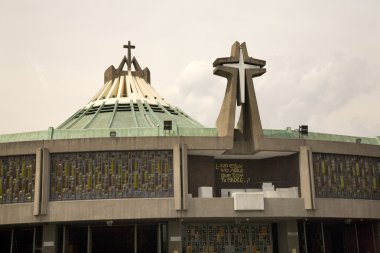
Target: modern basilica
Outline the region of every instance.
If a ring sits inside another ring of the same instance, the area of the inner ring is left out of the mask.
[[[380,137],[368,138],[308,132],[308,126],[302,126],[298,129],[270,130],[262,128],[253,82],[266,72],[266,62],[250,56],[245,43],[236,42],[232,45],[231,56],[214,60],[214,74],[226,79],[225,94],[215,128],[205,127],[185,112],[171,104],[151,85],[149,68],[142,68],[130,51],[135,47],[129,43],[125,47],[128,51],[117,68],[111,66],[105,71],[103,84],[87,105],[81,108],[59,126],[43,131],[0,135],[0,251],[12,253],[104,253],[108,252],[159,253],[320,253],[337,252],[374,253],[380,251]],[[238,122],[234,122],[237,107],[241,108]]]

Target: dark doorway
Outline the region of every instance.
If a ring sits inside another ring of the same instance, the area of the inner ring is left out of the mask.
[[[67,229],[68,239],[67,248],[67,252],[70,253],[82,253],[87,252],[87,247],[88,227],[86,226],[68,226]]]
[[[318,253],[322,252],[329,253],[375,253],[375,246],[373,222],[353,221],[346,219],[347,220],[335,221],[298,221],[300,252],[303,253]]]
[[[343,223],[324,223],[325,248],[325,252],[328,253],[342,252],[343,253],[357,253],[356,235],[355,226],[354,224],[348,224],[341,222]]]
[[[322,227],[321,222],[307,222],[306,225],[307,246],[307,252],[310,253],[319,253],[324,252],[323,237]]]
[[[357,228],[358,242],[359,252],[370,253],[375,253],[374,237],[373,224],[369,222],[360,222],[356,224]]]
[[[34,228],[16,228],[14,229],[13,242],[13,253],[33,253],[33,246]]]
[[[63,243],[57,243],[58,252],[64,251],[68,253],[85,253],[89,251],[92,253],[106,253],[110,252],[115,253],[134,253],[136,248],[138,253],[156,253],[160,247],[162,253],[167,253],[168,243],[167,224],[116,224],[105,222],[107,224],[80,225],[62,226],[61,231],[58,235]],[[90,244],[90,249],[87,248],[88,244]]]
[[[6,252],[10,252],[11,240],[12,229],[1,229],[0,232],[0,247],[1,251]]]
[[[92,253],[106,253],[110,252],[117,253],[134,253],[134,225],[128,225],[130,226],[114,227],[116,226],[108,227],[105,226],[101,227],[92,227]]]
[[[138,225],[137,228],[137,252],[140,253],[153,253],[157,252],[157,241],[158,243],[157,236],[157,225]]]

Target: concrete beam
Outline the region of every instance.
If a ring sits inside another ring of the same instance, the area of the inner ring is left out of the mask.
[[[310,210],[315,209],[314,195],[312,190],[314,185],[312,181],[313,180],[312,173],[312,164],[310,161],[310,152],[309,147],[305,146],[300,146],[299,161],[300,183],[301,192],[301,196],[304,200],[305,209]]]
[[[42,153],[43,153],[41,148],[38,148],[36,151],[36,166],[35,177],[34,196],[33,215],[37,216],[40,215],[41,192],[42,170]]]
[[[0,205],[0,224],[4,225],[11,224],[46,223],[57,222],[86,221],[122,220],[155,219],[160,220],[175,219],[198,220],[196,219],[231,220],[249,218],[252,220],[294,218],[307,218],[372,219],[380,219],[380,201],[366,200],[338,199],[324,199],[316,198],[317,210],[305,210],[303,198],[273,199],[264,199],[265,207],[264,211],[234,211],[233,198],[190,198],[187,212],[179,212],[174,209],[174,198],[137,199],[110,199],[88,200],[64,201],[53,201],[49,203],[47,215],[37,217],[33,215],[33,204],[31,203]]]
[[[57,226],[54,224],[44,224],[43,226],[42,245],[42,253],[56,253],[57,251]]]
[[[168,248],[168,252],[173,253],[182,253],[182,225],[180,221],[181,220],[176,220],[172,221],[169,221],[168,224]]]
[[[40,214],[42,215],[46,215],[47,213],[49,203],[50,183],[50,154],[48,150],[49,149],[43,148],[42,151],[42,166],[41,195],[41,205]]]
[[[187,210],[188,206],[188,198],[189,200],[188,193],[188,151],[186,143],[181,145],[181,150],[182,178],[182,208],[183,210]]]
[[[298,229],[297,222],[296,220],[292,220],[288,221],[278,222],[278,241],[279,253],[298,253],[299,251]]]
[[[182,210],[182,206],[181,199],[182,199],[181,192],[181,156],[180,147],[179,143],[173,146],[173,174],[174,202],[174,209],[178,211]]]

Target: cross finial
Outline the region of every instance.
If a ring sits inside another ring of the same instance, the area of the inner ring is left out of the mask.
[[[128,70],[131,70],[131,61],[132,63],[131,54],[131,49],[134,49],[135,47],[133,44],[132,46],[130,41],[128,41],[128,45],[124,45],[123,48],[127,48],[128,50],[128,56],[127,60]]]
[[[245,43],[241,44],[237,42],[233,46],[233,50],[234,56],[231,52],[231,57],[219,58],[214,62],[214,66],[216,67],[220,65],[227,67],[234,68],[238,70],[237,81],[238,79],[237,94],[237,105],[241,105],[245,103],[245,99],[246,97],[245,93],[246,87],[246,70],[251,69],[257,69],[255,76],[251,76],[251,78],[257,76],[261,75],[265,73],[265,69],[262,68],[265,66],[265,61],[259,60],[248,56],[248,54]]]

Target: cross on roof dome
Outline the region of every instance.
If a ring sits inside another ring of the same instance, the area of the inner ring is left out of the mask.
[[[131,65],[132,61],[131,54],[131,49],[135,49],[135,46],[130,44],[132,43],[129,41],[128,40],[128,44],[123,46],[123,48],[127,48],[128,50],[128,56],[127,60],[128,70],[131,70]]]

